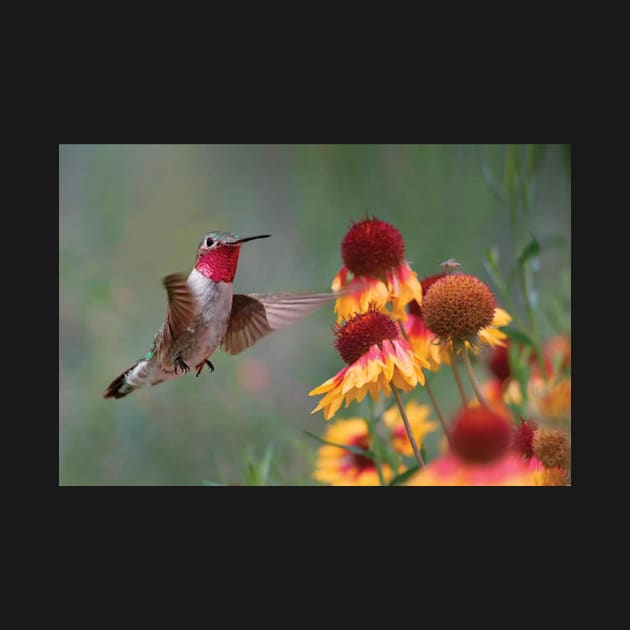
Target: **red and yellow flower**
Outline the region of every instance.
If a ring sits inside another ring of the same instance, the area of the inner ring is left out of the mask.
[[[404,391],[410,391],[419,384],[425,385],[425,376],[421,369],[429,367],[428,362],[414,352],[408,342],[400,336],[399,326],[373,303],[366,312],[357,314],[342,325],[337,325],[335,345],[346,365],[341,371],[318,387],[309,392],[309,396],[325,394],[312,413],[322,410],[327,421],[333,417],[344,401],[347,408],[352,400],[361,402],[368,393],[378,402],[381,391],[388,397],[391,393],[391,384]]]
[[[451,450],[427,465],[407,481],[406,485],[432,485],[511,486],[532,485],[532,477],[522,456],[514,449],[510,448],[512,429],[510,422],[504,417],[485,407],[468,407],[461,410],[456,419],[451,430]]]
[[[373,302],[381,306],[391,301],[393,318],[402,320],[406,319],[405,306],[412,300],[422,301],[422,288],[417,276],[405,258],[405,247],[403,238],[399,231],[391,225],[373,217],[364,219],[352,225],[342,241],[341,252],[344,263],[332,283],[333,291],[348,290],[336,300],[335,309],[339,322],[350,319],[354,314],[366,311],[369,304]],[[349,273],[353,275],[352,279],[347,278]]]
[[[433,461],[407,481],[405,485],[416,486],[525,486],[534,485],[527,466],[519,455],[511,451],[507,451],[504,455],[488,463],[475,463],[464,460],[451,452]]]
[[[414,350],[429,361],[431,370],[437,371],[443,362],[450,365],[452,358],[453,341],[464,343],[468,348],[478,352],[478,343],[471,343],[471,339],[495,348],[505,346],[507,341],[507,335],[499,329],[509,324],[512,318],[505,310],[495,305],[493,295],[485,285],[473,276],[457,273],[455,274],[437,274],[423,279],[421,283],[425,303],[422,307],[416,302],[411,302],[408,306],[409,317],[404,324],[405,331]],[[438,292],[428,302],[429,322],[425,319],[426,301],[434,286],[438,287]]]
[[[315,480],[335,486],[371,486],[380,485],[377,471],[373,460],[361,454],[347,450],[337,446],[323,445],[318,450],[315,468],[312,476]],[[369,450],[370,438],[367,422],[362,418],[355,417],[336,421],[328,426],[322,437],[327,441],[364,450]],[[387,464],[383,463],[381,469],[385,483],[393,478],[392,470]]]

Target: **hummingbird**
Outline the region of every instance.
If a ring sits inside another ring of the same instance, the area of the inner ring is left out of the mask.
[[[307,315],[321,305],[336,299],[340,293],[233,294],[233,281],[236,273],[241,245],[246,242],[272,236],[268,234],[246,237],[223,231],[215,231],[205,234],[198,246],[195,265],[189,275],[175,273],[164,277],[162,281],[167,293],[167,309],[163,324],[155,336],[150,351],[111,382],[103,394],[104,398],[122,398],[140,387],[158,384],[186,374],[194,367],[197,378],[205,366],[214,371],[210,358],[217,348],[234,355],[239,354],[273,331],[289,325]]]

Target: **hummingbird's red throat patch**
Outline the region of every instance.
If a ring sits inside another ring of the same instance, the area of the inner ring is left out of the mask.
[[[216,282],[232,282],[235,275],[237,266],[240,249],[240,245],[231,245],[229,246],[220,246],[214,249],[201,254],[196,265],[196,269],[204,276]]]

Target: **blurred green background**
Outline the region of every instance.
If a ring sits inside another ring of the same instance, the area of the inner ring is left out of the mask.
[[[480,153],[499,182],[506,174],[507,145],[198,145],[59,145],[60,224],[60,396],[59,483],[66,485],[198,485],[204,480],[236,484],[246,483],[247,461],[260,461],[268,447],[273,449],[269,476],[271,483],[308,484],[318,444],[303,431],[321,434],[326,424],[321,413],[310,415],[318,399],[306,394],[343,367],[332,343],[333,308],[324,308],[290,328],[267,337],[238,357],[217,352],[212,358],[216,370],[140,390],[121,400],[103,399],[101,394],[110,381],[147,351],[163,319],[166,304],[161,276],[193,268],[196,247],[203,233],[217,229],[248,235],[271,233],[272,238],[243,245],[234,292],[326,291],[341,264],[340,243],[350,223],[371,214],[398,227],[405,239],[407,257],[420,277],[438,272],[440,262],[453,257],[462,263],[462,269],[491,283],[483,264],[485,250],[497,244],[504,272],[513,263],[514,249],[509,211],[492,192],[483,175]],[[542,252],[535,279],[542,332],[546,337],[571,320],[544,316],[562,310],[557,298],[570,299],[570,152],[567,145],[545,145],[534,180],[535,198],[526,223],[518,226],[520,236],[527,239],[527,230],[557,245]],[[458,401],[450,372],[443,370],[431,381],[446,413],[454,411]],[[338,415],[357,416],[363,408],[355,404]],[[429,455],[437,449],[437,433],[426,443]],[[425,391],[409,395],[427,404]]]

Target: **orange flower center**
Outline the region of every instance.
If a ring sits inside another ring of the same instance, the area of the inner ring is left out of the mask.
[[[377,344],[380,348],[384,339],[396,339],[398,335],[398,328],[396,324],[390,317],[373,306],[367,312],[357,314],[341,326],[337,326],[335,333],[335,346],[344,362],[349,365],[353,363],[369,351],[371,346]]]
[[[494,317],[496,305],[493,293],[487,285],[472,275],[455,273],[444,276],[432,285],[430,290],[423,299],[422,309],[426,325],[434,334],[443,339],[464,340],[473,336],[481,329],[491,324]]]
[[[433,284],[448,274],[439,273],[425,278],[421,280],[422,292],[423,296],[426,296],[429,290]],[[412,300],[408,306],[409,313],[418,317],[423,317],[422,309],[416,300]]]
[[[399,231],[391,225],[375,218],[367,218],[357,223],[354,223],[345,235],[341,245],[342,258],[347,268],[354,274],[360,276],[382,277],[391,269],[399,266],[404,259],[404,241]]]
[[[546,468],[562,467],[566,465],[570,449],[567,436],[563,431],[551,429],[541,428],[536,433],[534,437],[533,446],[534,453]]]

